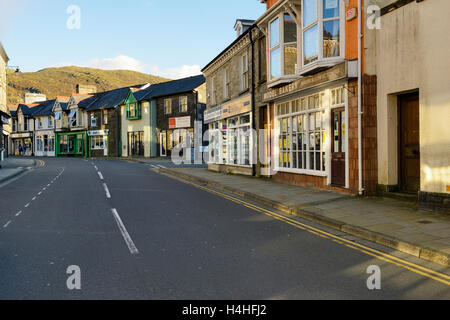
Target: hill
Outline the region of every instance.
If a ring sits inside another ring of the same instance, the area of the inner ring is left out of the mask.
[[[96,86],[98,92],[139,84],[149,83],[153,84],[168,81],[168,79],[133,71],[125,70],[104,70],[89,68],[70,66],[72,67],[48,68],[36,72],[24,73],[17,73],[11,69],[8,70],[8,104],[14,104],[23,102],[24,93],[29,92],[46,94],[48,99],[53,99],[57,96],[69,96],[74,92],[76,84],[88,84]]]

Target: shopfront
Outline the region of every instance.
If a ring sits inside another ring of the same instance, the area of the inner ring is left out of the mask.
[[[295,93],[288,98],[284,98],[274,102],[272,105],[274,109],[274,145],[272,151],[273,165],[273,178],[278,181],[322,188],[332,188],[349,189],[349,150],[348,117],[349,113],[348,106],[348,92],[345,84],[336,84],[332,87],[307,91],[307,93]]]
[[[109,140],[108,136],[109,134],[109,130],[94,130],[92,131],[88,131],[87,134],[89,138],[89,154],[90,156],[95,157],[108,156],[109,154]]]
[[[171,156],[173,150],[176,146],[180,145],[189,138],[190,140],[190,145],[193,149],[194,137],[194,129],[192,126],[192,121],[191,116],[187,116],[183,117],[175,117],[167,119],[169,123],[168,130],[160,130],[160,156]],[[182,155],[185,150],[181,150],[179,154]],[[193,154],[193,151],[190,152]]]
[[[35,146],[35,154],[36,156],[45,157],[55,157],[55,135],[54,131],[36,131],[35,136],[36,141]]]
[[[205,111],[205,122],[209,127],[209,161],[208,166],[210,170],[215,171],[236,173],[248,175],[253,175],[253,170],[252,165],[256,163],[254,159],[256,151],[254,147],[255,138],[252,132],[251,94],[240,97],[217,107]]]
[[[56,133],[56,156],[67,156],[84,157],[88,157],[87,149],[88,151],[87,133],[84,131],[78,131],[80,132]]]
[[[13,154],[17,156],[32,156],[33,154],[33,135],[30,131],[29,133],[16,133],[11,135]]]

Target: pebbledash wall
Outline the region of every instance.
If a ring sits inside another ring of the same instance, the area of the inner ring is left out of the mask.
[[[412,169],[418,171],[410,173],[420,176],[419,203],[421,207],[450,212],[450,92],[449,88],[450,76],[449,46],[450,42],[450,21],[447,16],[450,11],[450,1],[446,0],[402,1],[368,1],[367,5],[375,3],[381,7],[381,29],[367,30],[365,35],[367,60],[365,65],[366,73],[377,77],[377,97],[378,177],[377,181],[379,190],[383,192],[398,190],[401,186],[402,175],[400,162],[405,155],[401,148],[399,129],[400,123],[399,103],[405,94],[416,93],[418,106],[419,138],[420,147],[419,151],[420,165]],[[389,5],[398,5],[397,9]]]

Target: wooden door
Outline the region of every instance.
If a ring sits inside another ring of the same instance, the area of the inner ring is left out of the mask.
[[[345,186],[345,165],[346,153],[345,136],[346,132],[345,117],[345,108],[339,108],[331,110],[332,130],[332,153],[331,176],[331,184],[338,186]]]
[[[418,93],[399,96],[399,179],[399,185],[400,191],[414,193],[419,191],[420,187],[420,143],[419,120],[419,97]]]

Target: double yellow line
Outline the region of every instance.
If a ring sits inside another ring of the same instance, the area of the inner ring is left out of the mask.
[[[194,183],[182,178],[173,176],[173,175],[161,172],[159,170],[153,169],[155,171],[177,180],[221,197],[278,220],[300,229],[343,245],[381,260],[395,265],[450,286],[450,276],[416,264],[399,258],[361,244],[349,240],[332,234],[295,220],[275,212],[250,203],[240,199]]]

